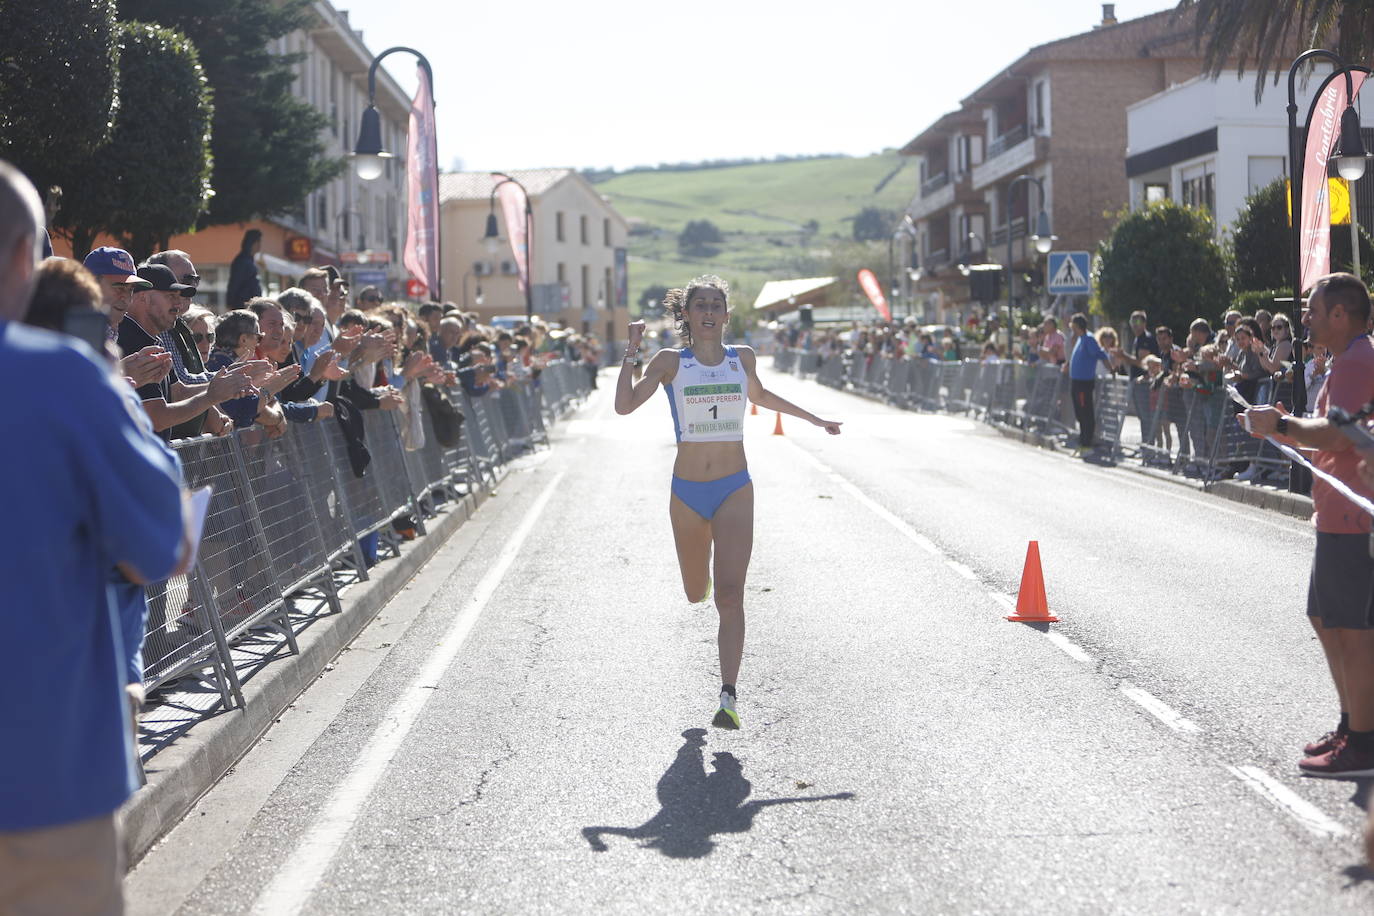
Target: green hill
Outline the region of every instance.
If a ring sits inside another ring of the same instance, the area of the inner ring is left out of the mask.
[[[597,183],[597,187],[633,225],[629,244],[630,302],[635,304],[645,289],[653,285],[677,286],[702,273],[717,273],[731,282],[735,305],[750,305],[765,281],[815,275],[826,268],[832,244],[853,239],[852,220],[865,206],[900,211],[911,199],[915,179],[909,168],[890,175],[911,161],[891,152],[860,158],[835,158],[765,163],[684,171],[657,170],[625,173]],[[717,255],[691,258],[678,250],[678,236],[688,221],[705,219],[716,225],[725,237]]]

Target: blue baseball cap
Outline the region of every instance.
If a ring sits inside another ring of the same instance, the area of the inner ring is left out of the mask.
[[[131,255],[123,249],[105,246],[94,249],[88,254],[83,263],[88,271],[97,276],[115,276],[124,278],[122,282],[144,289],[152,288],[153,284],[137,275],[134,261]]]

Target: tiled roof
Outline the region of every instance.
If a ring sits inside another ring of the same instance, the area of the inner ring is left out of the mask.
[[[455,172],[440,174],[440,203],[452,200],[488,200],[499,179],[486,172]],[[507,174],[522,184],[531,198],[536,198],[572,174],[573,170],[566,168],[546,168],[544,169],[509,170]]]
[[[1025,54],[980,87],[964,100],[965,104],[975,100],[985,91],[1025,65],[1056,60],[1108,60],[1159,57],[1201,58],[1202,54],[1196,45],[1195,6],[1181,10],[1170,9],[1048,42],[1031,48]]]

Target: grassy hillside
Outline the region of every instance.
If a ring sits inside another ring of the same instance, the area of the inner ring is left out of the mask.
[[[892,153],[864,157],[767,163],[694,171],[653,171],[619,175],[596,185],[622,214],[654,231],[630,236],[630,302],[637,302],[643,290],[651,285],[678,285],[701,273],[718,273],[732,283],[737,305],[750,305],[765,281],[812,275],[825,269],[833,243],[852,238],[852,218],[866,206],[900,211],[910,200],[915,180],[907,159]],[[676,239],[688,220],[710,219],[726,236],[718,255],[708,258],[688,258],[679,252]],[[899,166],[908,165],[878,192],[875,188]]]

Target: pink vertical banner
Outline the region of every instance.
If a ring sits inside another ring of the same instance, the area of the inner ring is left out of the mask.
[[[439,245],[439,196],[437,184],[437,144],[432,90],[427,69],[417,65],[419,84],[410,112],[407,157],[408,201],[407,235],[402,261],[411,274],[425,285],[428,298],[433,299],[439,295],[440,285]]]
[[[1313,109],[1306,140],[1302,182],[1300,237],[1300,287],[1304,292],[1319,278],[1330,272],[1330,242],[1331,208],[1328,185],[1328,162],[1339,139],[1341,116],[1347,105],[1345,78],[1338,74],[1330,80]],[[1353,93],[1359,93],[1365,74],[1351,71]]]
[[[497,178],[501,183],[496,191],[500,201],[514,260],[517,268],[519,290],[523,295],[528,287],[527,264],[528,240],[529,227],[527,221],[528,202],[524,190],[515,182]]]
[[[860,270],[857,275],[858,282],[872,303],[885,321],[892,322],[891,313],[880,283],[872,271],[866,268]]]

